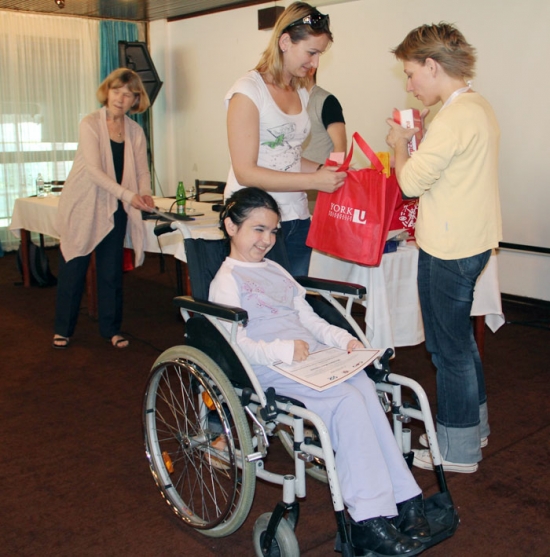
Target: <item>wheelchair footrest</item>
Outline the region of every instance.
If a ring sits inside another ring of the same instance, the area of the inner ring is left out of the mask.
[[[426,548],[432,547],[453,535],[459,523],[459,516],[454,506],[449,492],[439,492],[424,500],[426,517],[430,525],[431,535],[431,540],[425,544]]]

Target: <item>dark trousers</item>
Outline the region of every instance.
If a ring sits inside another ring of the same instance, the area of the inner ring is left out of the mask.
[[[127,222],[127,215],[120,201],[117,210],[114,215],[114,227],[95,249],[97,276],[98,302],[98,315],[100,335],[109,339],[120,332],[122,318],[123,296],[122,284],[123,280],[123,247]],[[90,260],[91,254],[74,258],[66,262],[60,251],[57,291],[55,323],[55,333],[68,338],[73,335],[79,315],[81,301],[85,285],[86,275]]]

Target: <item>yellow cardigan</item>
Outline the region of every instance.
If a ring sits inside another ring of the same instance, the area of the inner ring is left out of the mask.
[[[461,94],[435,116],[423,141],[404,166],[400,178],[401,189],[408,197],[419,197],[419,208],[415,232],[417,244],[432,256],[446,260],[469,257],[496,247],[502,238],[502,228],[498,182],[498,156],[500,132],[497,120],[489,103],[478,93],[470,92]]]

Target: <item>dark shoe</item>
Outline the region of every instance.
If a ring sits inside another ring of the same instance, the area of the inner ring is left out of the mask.
[[[431,534],[430,527],[425,514],[423,496],[420,494],[410,499],[397,504],[398,514],[393,520],[395,527],[402,533],[421,542],[427,542],[431,540]]]
[[[375,555],[396,557],[403,556],[414,556],[421,552],[424,548],[421,542],[414,540],[408,536],[398,531],[389,519],[382,517],[378,517],[362,521],[358,523],[351,521],[351,539],[353,547],[364,552],[372,551]]]

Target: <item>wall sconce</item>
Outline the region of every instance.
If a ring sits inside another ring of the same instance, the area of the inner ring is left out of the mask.
[[[65,6],[65,0],[54,0],[59,9],[63,9]]]

